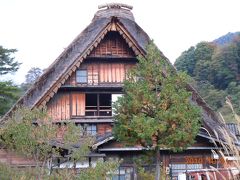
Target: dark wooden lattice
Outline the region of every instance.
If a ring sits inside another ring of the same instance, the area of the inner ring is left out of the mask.
[[[130,47],[129,49],[129,47],[125,41],[118,32],[109,32],[100,43],[96,48],[94,48],[92,52],[89,56],[92,57],[110,57],[108,56],[117,57],[135,57],[134,53]]]

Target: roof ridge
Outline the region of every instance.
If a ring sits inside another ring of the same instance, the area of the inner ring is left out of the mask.
[[[122,8],[130,10],[134,9],[133,8],[133,6],[121,3],[107,3],[105,4],[100,5],[99,4],[98,9],[108,8],[106,9],[114,8],[118,8],[118,9]]]

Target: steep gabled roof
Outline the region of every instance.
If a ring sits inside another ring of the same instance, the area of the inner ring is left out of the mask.
[[[146,33],[140,28],[134,20],[133,16],[130,10],[126,9],[111,9],[99,10],[95,15],[92,21],[72,42],[60,55],[49,67],[44,73],[25,94],[24,96],[20,98],[17,102],[6,115],[2,118],[1,123],[3,123],[6,119],[16,107],[21,106],[26,106],[30,108],[41,107],[45,105],[65,82],[72,73],[79,67],[81,63],[101,41],[109,31],[118,31],[132,49],[136,55],[142,54],[143,56],[145,53],[145,48],[148,43],[150,39]],[[113,12],[115,13],[102,13],[109,11]]]
[[[112,4],[105,6],[108,9],[99,10],[95,15],[92,21],[73,41],[60,55],[26,93],[23,97],[21,97],[8,113],[3,117],[0,123],[3,124],[7,118],[16,107],[21,106],[26,106],[30,108],[39,107],[43,107],[48,102],[71,75],[80,65],[81,63],[101,41],[109,31],[117,31],[132,49],[136,56],[140,54],[144,56],[146,52],[146,47],[150,40],[149,36],[142,29],[135,21],[133,15],[130,10],[131,8],[124,7],[118,4]],[[193,101],[203,109],[203,124],[212,134],[214,130],[220,133],[220,128],[224,128],[224,125],[219,121],[217,116],[193,88],[189,85],[188,89],[193,92]],[[168,59],[162,54],[163,58],[170,63]]]

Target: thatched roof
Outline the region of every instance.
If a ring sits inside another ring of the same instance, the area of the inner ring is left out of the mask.
[[[132,13],[129,7],[125,7],[120,4],[115,5],[113,4],[108,6],[103,6],[104,9],[100,9],[95,15],[92,21],[70,44],[50,66],[44,73],[25,94],[1,120],[0,123],[3,124],[7,118],[16,107],[21,106],[26,106],[30,108],[39,107],[43,107],[54,95],[65,82],[72,73],[79,67],[81,63],[101,41],[109,31],[118,31],[120,35],[124,38],[129,46],[136,55],[142,54],[144,56],[146,52],[146,47],[150,40],[149,36],[144,31],[135,21]],[[210,132],[224,126],[218,119],[215,113],[211,109],[192,87],[190,85],[188,90],[193,92],[193,101],[203,109],[203,124]],[[164,59],[169,62],[165,56]]]
[[[145,48],[149,41],[150,40],[148,36],[137,24],[134,20],[132,13],[126,9],[106,9],[98,11],[92,21],[70,44],[51,65],[47,68],[43,74],[23,96],[18,101],[8,113],[2,118],[1,123],[6,119],[17,106],[26,106],[30,108],[38,107],[42,105],[45,105],[48,100],[52,97],[71,74],[90,53],[99,43],[109,31],[111,31],[112,24],[116,24],[119,32],[128,43],[137,55],[145,52]],[[107,13],[109,10],[115,12],[110,15]],[[44,98],[48,99],[46,102]]]

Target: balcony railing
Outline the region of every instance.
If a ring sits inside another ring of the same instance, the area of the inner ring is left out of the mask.
[[[112,107],[110,106],[86,106],[85,112],[85,116],[112,116]]]

